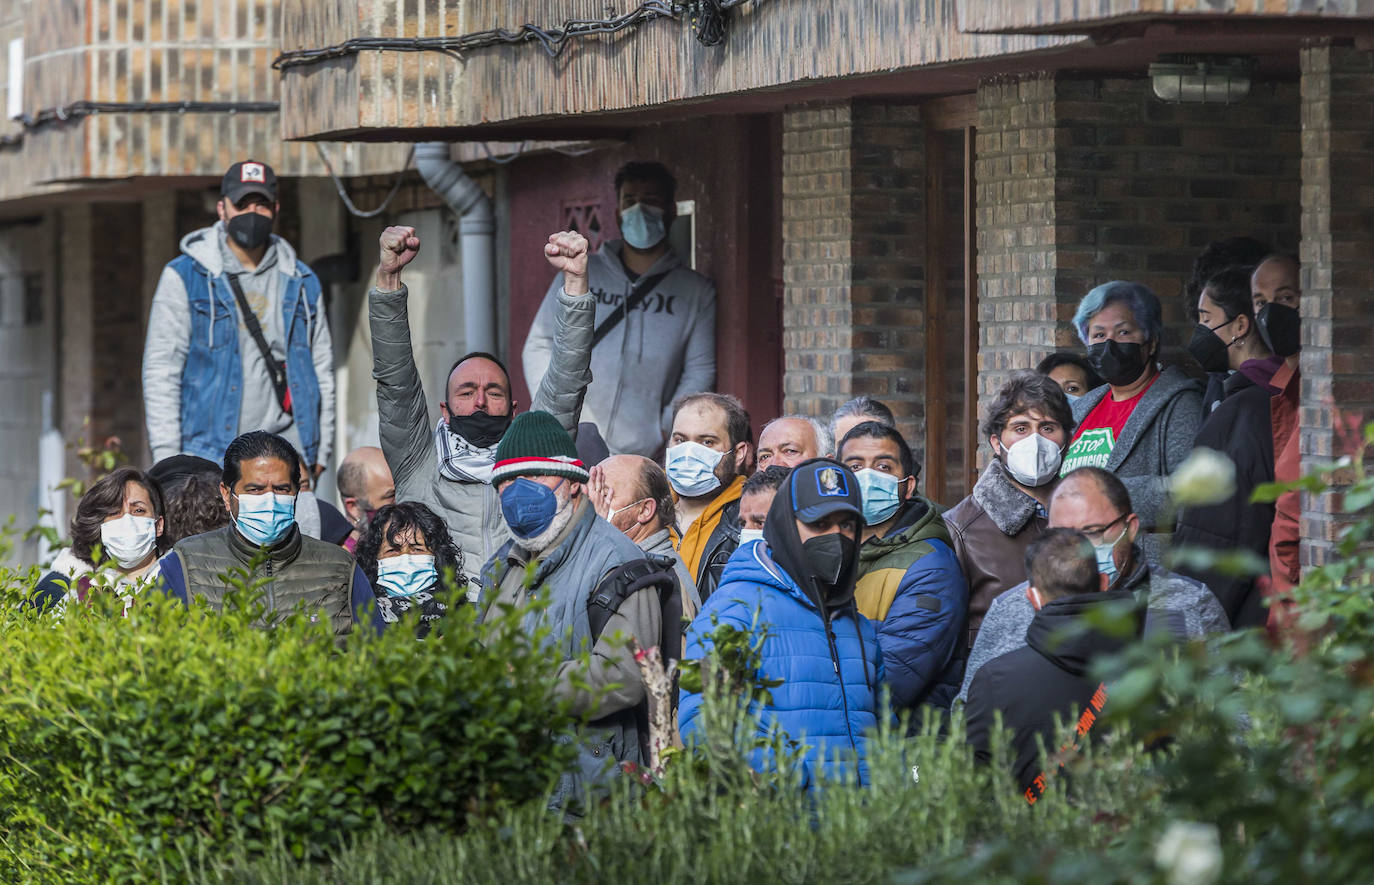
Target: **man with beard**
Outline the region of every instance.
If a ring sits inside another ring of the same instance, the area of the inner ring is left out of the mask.
[[[583,800],[586,787],[603,780],[609,762],[644,762],[638,708],[645,698],[643,680],[625,642],[635,639],[643,649],[659,644],[662,618],[658,589],[649,586],[627,595],[612,612],[598,636],[592,636],[588,609],[590,598],[610,572],[644,557],[635,543],[596,514],[586,489],[589,476],[567,431],[549,413],[534,411],[517,417],[497,447],[491,482],[499,495],[501,515],[512,536],[482,568],[481,615],[507,606],[520,609],[539,597],[549,604],[527,614],[523,627],[532,637],[547,628],[544,651],[558,665],[558,696],[571,702],[574,714],[588,718],[578,771],[563,778],[554,796],[554,807],[566,808],[569,799]]]
[[[418,501],[443,517],[467,564],[486,562],[509,537],[491,480],[496,448],[517,410],[505,365],[490,353],[471,353],[456,360],[449,372],[437,426],[432,426],[413,354],[407,309],[408,290],[401,280],[402,269],[415,258],[421,245],[413,227],[388,227],[380,237],[380,262],[375,286],[369,294],[369,314],[378,402],[381,447],[394,477],[397,502]],[[575,430],[582,395],[591,379],[589,365],[595,303],[587,294],[587,241],[577,233],[565,232],[551,235],[543,250],[549,263],[564,274],[565,287],[558,297],[555,356],[534,398],[532,409],[548,412],[569,434]]]
[[[677,507],[681,537],[677,550],[695,579],[702,601],[708,598],[719,582],[726,563],[739,543],[739,502],[751,454],[750,417],[737,398],[719,393],[698,393],[682,398],[675,405],[670,443],[665,456],[665,471],[678,498]]]
[[[774,498],[763,531],[763,540],[749,544],[730,560],[719,587],[690,626],[684,660],[701,660],[710,653],[718,627],[728,625],[751,635],[762,657],[760,672],[782,683],[756,702],[758,736],[765,736],[775,725],[790,739],[804,742],[800,770],[802,787],[810,787],[818,780],[857,775],[859,783],[869,783],[865,752],[867,732],[876,728],[878,687],[885,675],[873,623],[858,613],[854,599],[862,509],[858,480],[846,467],[831,459],[815,459],[796,466]],[[684,691],[679,710],[681,735],[689,744],[698,727],[703,695]],[[767,748],[753,750],[750,762],[757,771],[777,765]]]

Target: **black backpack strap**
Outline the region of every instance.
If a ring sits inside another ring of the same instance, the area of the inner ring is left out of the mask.
[[[276,360],[266,339],[256,315],[249,305],[238,278],[238,274],[227,274],[229,284],[234,294],[246,327],[261,353],[279,404],[285,413],[291,414],[291,400],[287,380],[285,364]]]
[[[606,574],[590,594],[587,609],[593,643],[600,638],[612,614],[617,611],[622,603],[636,592],[651,587],[656,588],[662,612],[661,636],[656,638],[665,660],[681,658],[681,594],[670,562],[665,569],[663,558],[651,557],[620,564]],[[675,607],[676,617],[671,613]]]
[[[595,329],[591,345],[593,349],[632,311],[637,308],[659,283],[670,274],[672,269],[641,279],[633,288],[629,296]]]

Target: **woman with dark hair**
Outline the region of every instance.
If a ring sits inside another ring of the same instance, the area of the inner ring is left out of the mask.
[[[35,590],[33,605],[40,610],[62,609],[70,592],[83,602],[92,587],[114,590],[124,598],[126,614],[136,592],[158,577],[158,557],[163,548],[164,508],[162,492],[157,482],[137,469],[123,466],[90,486],[79,502],[70,527],[71,547],[61,551]]]
[[[414,611],[418,613],[417,638],[423,639],[448,607],[434,595],[443,589],[442,582],[446,575],[457,581],[463,581],[463,553],[452,540],[444,521],[425,505],[415,501],[383,506],[370,522],[355,551],[357,562],[374,589],[378,611],[385,623],[397,623],[405,612]]]
[[[1182,512],[1173,542],[1176,547],[1206,548],[1220,553],[1236,550],[1249,550],[1262,560],[1267,557],[1275,513],[1274,503],[1251,503],[1253,489],[1276,479],[1271,398],[1281,391],[1271,383],[1285,360],[1270,353],[1259,331],[1252,298],[1250,269],[1238,267],[1225,270],[1208,280],[1197,301],[1198,323],[1188,349],[1206,371],[1219,374],[1221,400],[1206,418],[1196,438],[1196,445],[1224,453],[1236,465],[1235,490],[1228,499],[1211,505],[1188,508]],[[1236,628],[1264,625],[1267,615],[1253,577],[1227,574],[1186,563],[1177,570],[1208,585]]]
[[[1071,403],[1105,383],[1085,357],[1081,355],[1067,352],[1056,352],[1045,357],[1038,365],[1035,371],[1048,377],[1059,385]]]

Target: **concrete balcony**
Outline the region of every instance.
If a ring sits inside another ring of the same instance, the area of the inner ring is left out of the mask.
[[[363,47],[300,63],[291,53],[346,45],[361,38],[450,38],[496,28],[518,30],[526,21],[551,30],[570,20],[601,20],[635,10],[638,2],[593,0],[441,0],[420,4],[398,0],[285,0],[282,15],[282,106],[283,136],[289,139],[552,138],[595,137],[651,120],[639,112],[629,124],[623,112],[657,110],[660,119],[682,113],[671,108],[710,101],[719,108],[751,113],[780,104],[858,90],[899,88],[892,74],[977,59],[1004,58],[1059,47],[1077,41],[1058,37],[965,34],[957,28],[957,0],[912,3],[907,0],[759,0],[731,9],[726,40],[719,46],[702,46],[688,21],[660,16],[617,33],[575,38],[554,58],[535,41],[476,49],[462,54]],[[932,76],[926,88],[946,92],[965,91],[977,83]]]
[[[1232,29],[1264,21],[1283,22],[1287,30],[1300,30],[1309,25],[1316,25],[1318,33],[1339,34],[1341,21],[1368,20],[1374,17],[1374,8],[1363,2],[1316,3],[1311,0],[1034,0],[959,0],[959,26],[967,32],[998,33],[1078,34],[1105,28],[1165,21],[1184,26],[1212,24],[1222,20]]]

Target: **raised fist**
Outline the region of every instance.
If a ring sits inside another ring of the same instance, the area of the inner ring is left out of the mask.
[[[418,253],[420,246],[420,241],[413,227],[403,226],[391,226],[384,230],[379,238],[380,248],[379,265],[377,277],[378,288],[393,291],[400,288],[400,273],[403,267],[410,263]]]
[[[573,231],[565,231],[550,235],[548,242],[544,248],[546,258],[553,267],[564,274],[564,289],[567,294],[573,296],[585,295],[588,291],[587,268],[589,245],[585,237]]]

